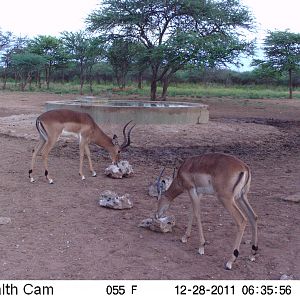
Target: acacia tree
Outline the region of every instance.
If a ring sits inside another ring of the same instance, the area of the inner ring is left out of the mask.
[[[92,87],[93,81],[93,77],[92,72],[93,74],[93,69],[97,63],[98,62],[99,62],[104,55],[104,53],[105,53],[102,39],[95,37],[89,37],[88,41],[85,64],[86,69],[86,73],[89,81],[89,85],[90,93],[93,93],[93,85]]]
[[[112,43],[108,49],[107,54],[108,59],[112,67],[117,80],[117,82],[120,88],[124,89],[126,85],[126,77],[129,71],[133,64],[135,54],[137,49],[133,43],[127,40],[121,39],[115,39]]]
[[[0,52],[5,51],[2,56],[1,59],[3,66],[3,76],[2,74],[3,80],[3,84],[2,89],[5,89],[6,87],[7,76],[8,58],[6,54],[8,53],[9,46],[11,45],[13,38],[12,33],[10,32],[2,32],[0,29]]]
[[[75,61],[79,64],[80,74],[80,94],[83,94],[83,87],[85,80],[85,76],[87,72],[91,72],[93,66],[98,58],[102,55],[103,51],[101,44],[101,39],[97,38],[90,37],[87,32],[83,31],[77,32],[62,32],[62,40],[67,52],[69,53],[69,57]],[[90,89],[92,89],[91,86],[91,80],[90,83]]]
[[[57,63],[57,59],[59,51],[60,46],[60,41],[58,38],[50,36],[45,36],[41,35],[30,41],[30,42],[28,47],[30,52],[40,55],[44,57],[46,62],[45,65],[44,69],[45,73],[45,79],[47,87],[48,90],[50,88],[49,87],[51,76],[53,66]],[[40,86],[41,85],[40,80],[40,76],[38,76],[38,81]]]
[[[1,51],[7,47],[8,47],[11,42],[11,41],[13,37],[11,32],[2,32],[0,28],[0,51]]]
[[[12,35],[9,32],[9,36],[10,40],[6,42],[5,46],[2,50],[2,55],[1,59],[3,68],[3,84],[2,89],[6,89],[7,78],[9,71],[14,72],[15,76],[16,81],[18,76],[16,68],[12,68],[12,58],[14,54],[19,54],[24,53],[29,41],[26,37],[16,37]]]
[[[145,49],[144,53],[150,67],[152,75],[151,82],[151,99],[155,101],[158,81],[162,81],[166,83],[165,94],[169,80],[173,74],[190,62],[202,65],[214,65],[218,62],[228,62],[233,63],[238,54],[244,51],[252,52],[251,44],[241,39],[243,29],[252,29],[253,19],[247,8],[241,5],[239,0],[124,0],[104,0],[100,9],[91,13],[87,19],[88,29],[93,32],[97,32],[106,37],[113,39],[120,37],[141,43]]]
[[[11,65],[13,69],[14,69],[18,79],[20,80],[20,87],[21,91],[24,91],[26,86],[29,82],[30,85],[34,73],[39,73],[40,71],[44,66],[46,62],[46,59],[42,56],[34,53],[24,52],[25,53],[21,53],[13,54],[11,60]]]
[[[79,64],[80,74],[80,94],[83,94],[84,74],[84,62],[86,58],[87,49],[88,45],[88,41],[86,37],[86,34],[82,31],[78,31],[80,32],[63,32],[62,35],[62,40],[67,52],[69,53],[69,57],[74,60]]]
[[[287,72],[289,80],[289,98],[292,99],[293,83],[293,73],[299,69],[300,65],[300,33],[292,33],[286,30],[287,31],[281,31],[269,32],[264,41],[264,45],[263,49],[265,53],[265,60],[254,60],[253,63],[254,66],[258,66],[262,69],[267,70],[268,73],[276,75]]]

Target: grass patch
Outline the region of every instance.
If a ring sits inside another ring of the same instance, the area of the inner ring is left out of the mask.
[[[230,86],[214,85],[186,84],[170,84],[168,91],[168,96],[177,97],[207,98],[214,97],[222,98],[223,97],[229,97],[239,99],[269,99],[273,98],[278,99],[286,99],[289,97],[288,88],[283,86],[277,87],[259,86],[255,85],[251,86]],[[84,95],[88,95],[92,94],[96,96],[106,94],[129,95],[140,95],[148,98],[150,94],[150,86],[146,84],[139,90],[135,84],[129,85],[124,89],[120,89],[112,83],[107,84],[93,84],[93,92],[91,93],[88,85],[84,85],[83,91]],[[59,83],[51,83],[48,90],[45,85],[40,88],[34,84],[27,86],[26,91],[39,92],[47,92],[59,94],[79,94],[80,90],[80,85],[75,83],[67,83],[63,84]],[[7,90],[18,91],[19,89],[18,85],[11,83],[7,83]],[[293,95],[293,99],[300,99],[300,89],[296,89]],[[158,86],[157,93],[158,98],[161,94],[162,90],[161,86]]]
[[[188,85],[182,85],[170,86],[168,93],[171,96],[186,96],[202,98],[211,97],[228,97],[240,99],[254,99],[283,98],[288,98],[289,94],[287,88],[283,87],[275,87],[253,86],[234,86],[228,87],[217,85],[196,85],[192,84]],[[294,98],[300,99],[300,93],[294,93]]]

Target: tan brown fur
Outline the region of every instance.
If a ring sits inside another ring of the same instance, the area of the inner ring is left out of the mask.
[[[31,167],[29,173],[30,181],[34,182],[32,175],[36,158],[39,152],[41,152],[45,168],[45,175],[50,183],[53,183],[53,179],[49,177],[48,168],[48,156],[50,151],[53,147],[60,136],[63,133],[75,134],[79,139],[80,158],[79,171],[80,176],[85,179],[82,169],[83,167],[84,152],[87,156],[90,170],[93,176],[97,176],[92,164],[89,146],[89,144],[92,143],[104,148],[109,152],[113,163],[116,163],[119,159],[121,150],[130,144],[125,141],[121,146],[119,145],[116,134],[113,138],[108,137],[100,128],[89,114],[65,109],[58,109],[45,112],[38,117],[36,121],[36,126],[40,135],[40,139],[33,152]],[[126,139],[125,131],[126,127],[129,123],[127,123],[123,129],[124,138]],[[127,138],[130,139],[130,131]],[[131,131],[133,127],[129,130]]]
[[[226,264],[226,269],[231,269],[233,263],[237,258],[241,241],[245,228],[247,220],[250,222],[252,229],[252,248],[256,253],[257,247],[257,217],[248,201],[247,196],[250,187],[251,179],[251,175],[250,168],[241,160],[233,156],[220,153],[212,153],[191,157],[185,160],[179,168],[177,174],[169,188],[164,194],[159,194],[158,205],[156,216],[161,217],[169,207],[171,203],[177,196],[186,191],[188,192],[192,203],[192,208],[186,232],[182,238],[182,242],[186,242],[190,235],[194,216],[196,217],[199,233],[200,244],[199,253],[204,255],[204,249],[205,241],[201,222],[200,211],[200,199],[202,195],[209,194],[215,194],[220,201],[228,211],[236,223],[238,230],[234,243],[233,254]]]

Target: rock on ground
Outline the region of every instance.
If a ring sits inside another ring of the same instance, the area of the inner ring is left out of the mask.
[[[133,207],[133,203],[131,199],[129,194],[125,194],[121,196],[120,197],[117,193],[107,190],[108,191],[104,191],[100,196],[99,203],[100,206],[108,207],[109,208],[122,210],[123,209],[129,209]]]
[[[112,164],[108,166],[105,170],[105,175],[111,177],[111,178],[120,179],[124,177],[128,177],[132,175],[133,173],[133,169],[131,165],[130,165],[128,161],[123,160],[121,161],[120,161],[116,164]]]
[[[167,216],[158,219],[154,218],[148,218],[143,220],[139,225],[139,227],[147,228],[153,231],[165,233],[168,232],[172,232],[172,229],[175,225],[175,217],[173,216]]]
[[[11,219],[8,217],[0,217],[0,225],[3,225],[11,223]]]

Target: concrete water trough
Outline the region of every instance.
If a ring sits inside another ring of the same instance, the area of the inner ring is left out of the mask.
[[[186,102],[150,101],[126,100],[113,100],[101,99],[94,97],[84,97],[80,99],[65,101],[52,101],[46,103],[46,110],[59,109],[70,109],[89,113],[97,123],[102,123],[123,124],[132,119],[134,123],[141,124],[192,124],[207,123],[209,119],[209,115],[208,106],[203,104]]]

